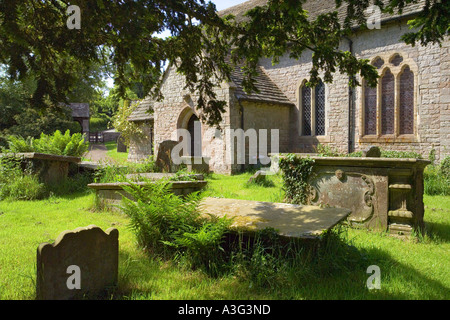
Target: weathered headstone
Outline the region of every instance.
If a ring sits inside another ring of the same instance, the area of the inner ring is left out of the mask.
[[[179,142],[170,140],[167,140],[160,143],[159,146],[156,160],[156,164],[159,169],[164,172],[172,172],[176,171],[173,165],[172,156],[172,152],[173,148],[179,144]]]
[[[120,135],[117,140],[117,152],[127,152],[127,146],[126,146],[124,138]]]
[[[264,182],[266,178],[265,172],[261,170],[258,170],[248,181],[248,183],[254,183],[259,184],[264,183]]]
[[[118,229],[110,228],[105,232],[94,224],[87,227],[78,228],[72,231],[64,231],[59,235],[54,244],[46,243],[40,244],[37,251],[37,265],[36,294],[38,300],[67,300],[99,297],[107,289],[116,285],[118,277]]]
[[[377,157],[377,158],[381,157],[381,152],[379,147],[375,146],[370,146],[368,149],[363,151],[363,157]]]

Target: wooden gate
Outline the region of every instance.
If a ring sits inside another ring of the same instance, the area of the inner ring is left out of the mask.
[[[89,142],[92,143],[104,143],[104,137],[103,132],[90,132],[89,137]]]

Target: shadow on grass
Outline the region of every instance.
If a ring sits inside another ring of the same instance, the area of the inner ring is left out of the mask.
[[[200,279],[193,279],[194,273],[173,264],[166,269],[161,263],[144,254],[138,259],[128,252],[120,252],[120,258],[119,285],[112,299],[127,299],[153,297],[158,298],[158,293],[166,290],[165,283],[188,281],[189,293],[193,298],[214,296],[214,292],[208,293],[203,286],[198,286],[204,279],[213,285],[210,287],[224,294],[217,299],[262,299],[295,300],[299,299],[314,300],[335,300],[339,299],[350,300],[378,300],[437,299],[449,299],[448,288],[442,283],[428,276],[423,272],[400,262],[394,257],[382,249],[374,248],[359,250],[335,234],[320,242],[319,246],[308,247],[308,250],[301,250],[297,260],[270,261],[270,255],[258,260],[254,254],[247,256],[254,260],[233,269],[232,273],[218,277],[210,277],[203,273],[195,273]],[[381,290],[371,290],[367,289],[367,280],[373,274],[367,273],[367,268],[372,265],[378,266],[381,271]],[[180,299],[174,292],[173,299]],[[181,299],[192,299],[185,296]]]
[[[450,225],[448,224],[443,223],[439,222],[425,222],[425,238],[429,238],[432,241],[439,243],[441,242],[445,243],[449,243],[450,241]]]

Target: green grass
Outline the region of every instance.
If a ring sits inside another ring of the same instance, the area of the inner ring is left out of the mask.
[[[277,273],[269,285],[259,285],[247,277],[237,274],[225,274],[218,278],[210,277],[200,271],[194,271],[173,263],[149,256],[136,246],[134,234],[128,227],[129,219],[122,214],[107,212],[94,212],[90,209],[93,205],[94,197],[93,193],[79,193],[71,196],[51,198],[47,200],[0,202],[0,299],[34,299],[36,249],[41,242],[53,242],[62,231],[95,224],[105,230],[113,226],[119,230],[119,287],[112,298],[117,299],[328,299],[450,299],[450,196],[424,196],[426,206],[425,217],[427,235],[410,240],[402,240],[390,237],[384,233],[368,232],[364,230],[345,229],[339,241],[342,247],[339,251],[330,251],[329,255],[324,257],[319,269],[307,265]],[[279,176],[269,177],[276,187],[247,186],[246,182],[251,174],[232,176],[213,175],[208,178],[209,186],[205,195],[264,201],[282,201],[281,180]],[[381,270],[381,290],[368,290],[365,285],[369,275],[365,272],[370,265],[378,265]]]
[[[282,179],[280,175],[271,175],[266,176],[266,180],[273,183],[273,186],[267,187],[255,184],[248,184],[247,182],[253,174],[251,173],[245,173],[238,175],[234,175],[228,176],[215,174],[211,174],[208,178],[208,185],[204,195],[208,196],[226,198],[249,200],[255,201],[278,202],[283,202],[284,197],[284,193],[282,190]]]
[[[126,163],[127,161],[128,156],[128,152],[117,152],[117,142],[113,141],[109,142],[106,142],[105,145],[108,151],[107,152],[108,157],[110,157],[114,162],[121,163]]]

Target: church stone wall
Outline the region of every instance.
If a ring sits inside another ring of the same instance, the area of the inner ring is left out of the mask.
[[[308,137],[301,137],[299,89],[303,81],[309,79],[309,72],[312,67],[310,50],[305,52],[300,60],[293,60],[286,56],[280,59],[280,63],[274,66],[269,59],[262,60],[261,64],[264,70],[290,100],[296,104],[296,108],[292,110],[290,132],[290,152],[309,152],[314,151],[314,146],[320,143],[334,148],[342,152],[347,152],[349,148],[349,140],[354,141],[350,146],[350,151],[359,151],[375,144],[387,150],[410,151],[421,153],[424,158],[428,158],[431,151],[435,150],[437,160],[442,159],[450,153],[450,40],[446,38],[442,46],[430,44],[425,47],[418,45],[414,47],[406,44],[400,40],[401,36],[409,31],[405,21],[399,21],[389,24],[383,24],[380,30],[369,30],[352,35],[352,50],[357,57],[371,60],[380,55],[391,55],[398,53],[406,60],[410,60],[414,62],[416,69],[412,68],[415,76],[416,84],[415,126],[416,130],[415,137],[411,139],[364,139],[362,132],[362,88],[358,87],[353,90],[353,95],[349,96],[348,76],[335,73],[333,83],[326,83],[326,136]],[[347,40],[342,40],[341,50],[349,50],[351,43]],[[348,110],[353,110],[350,118]]]

